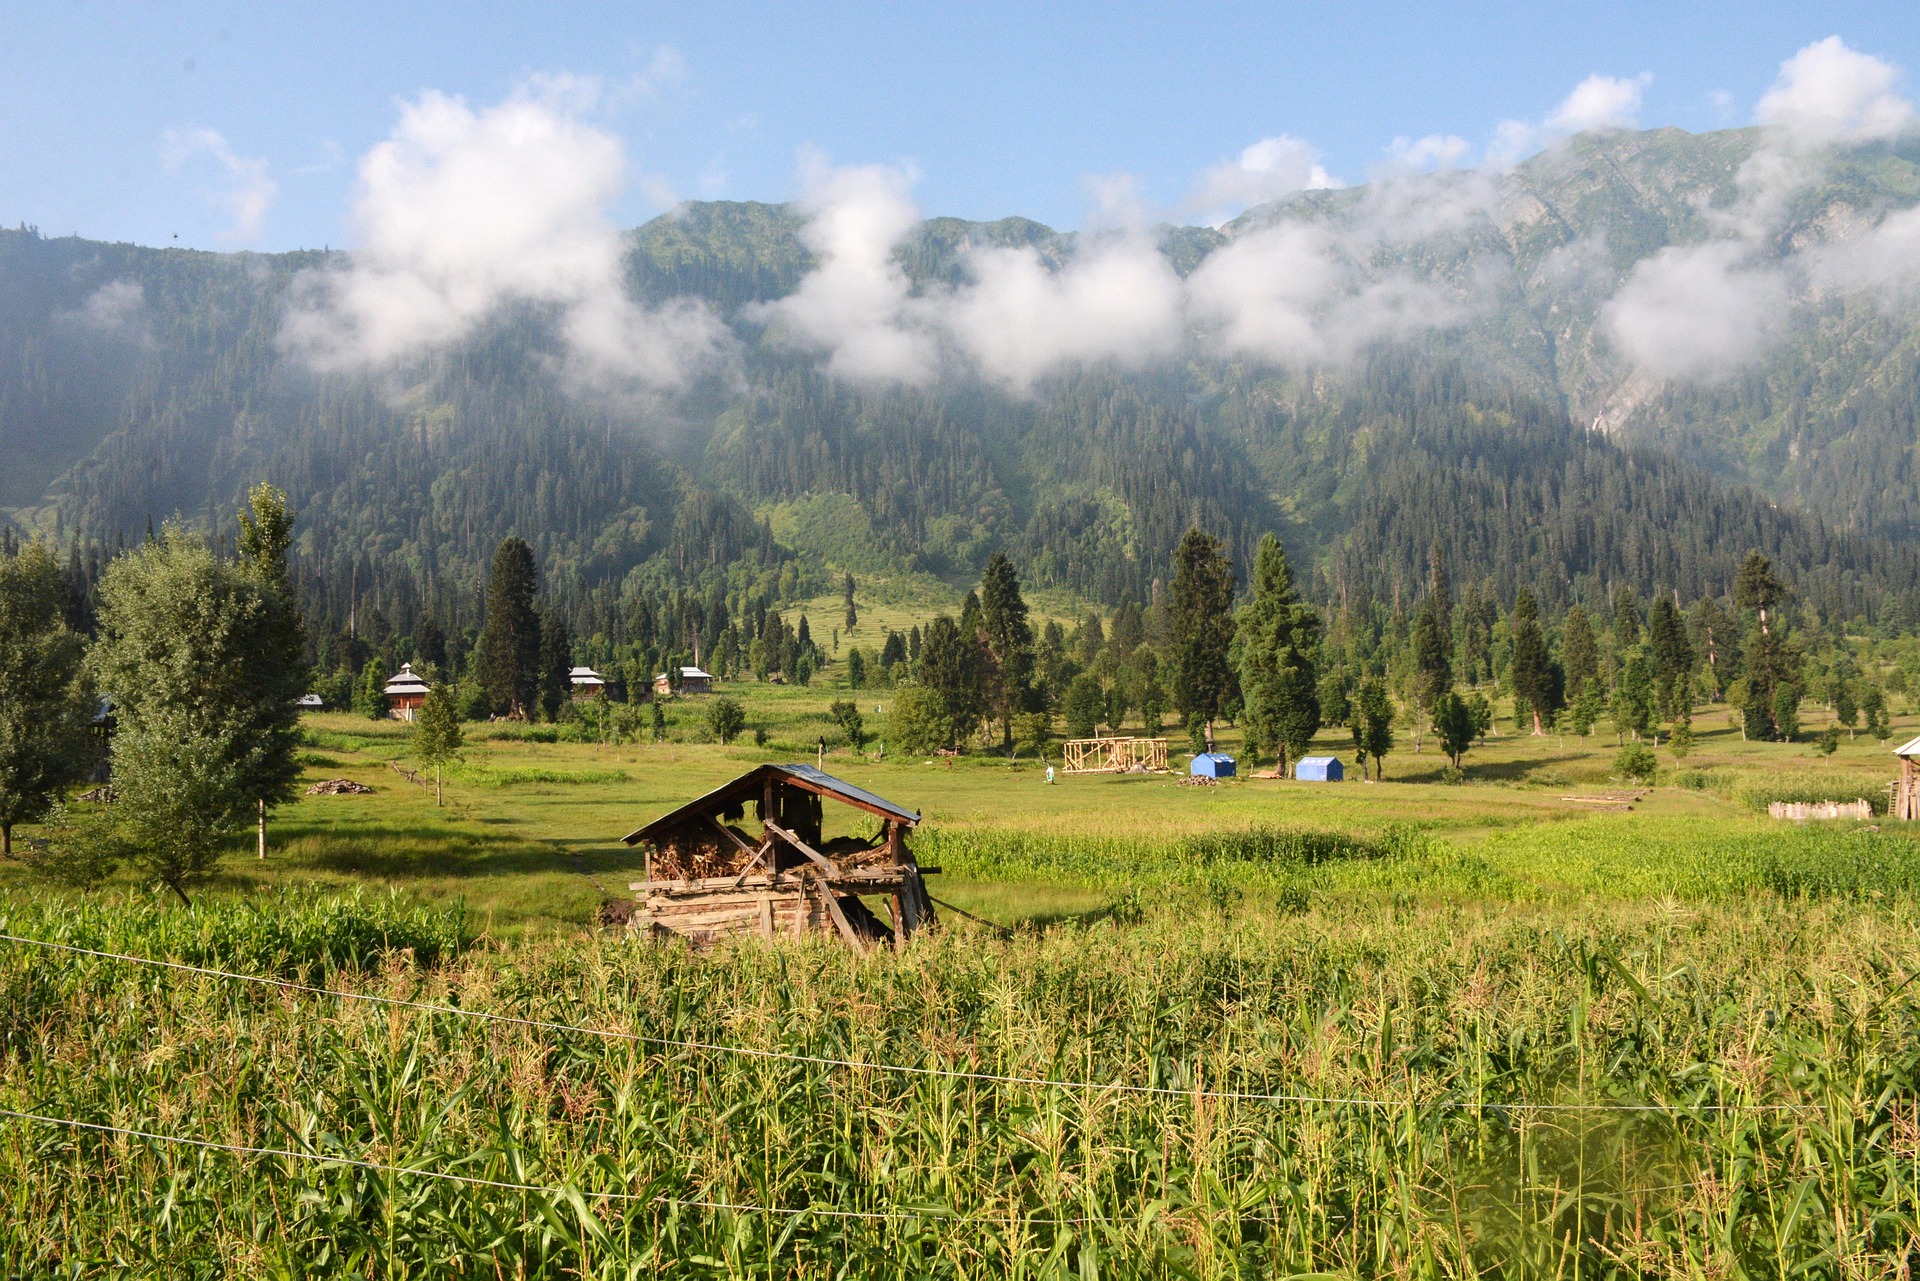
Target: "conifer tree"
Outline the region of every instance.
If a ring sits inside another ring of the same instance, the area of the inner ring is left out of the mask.
[[[1597,678],[1599,670],[1598,649],[1589,617],[1582,606],[1576,604],[1569,609],[1563,623],[1563,659],[1569,696],[1578,699],[1584,692],[1588,684]]]
[[[1014,717],[1033,708],[1033,637],[1018,577],[1010,560],[1004,554],[994,553],[986,563],[979,595],[981,628],[985,638],[988,664],[986,700],[990,716],[1002,724],[1004,745],[1012,749]]]
[[[571,692],[572,647],[568,628],[557,612],[549,611],[541,619],[539,662],[539,699],[542,712],[548,721],[556,721]]]
[[[1251,598],[1236,618],[1234,644],[1238,654],[1240,686],[1246,698],[1245,717],[1250,742],[1277,753],[1279,772],[1285,776],[1290,760],[1303,753],[1321,723],[1316,664],[1322,624],[1317,610],[1299,600],[1286,552],[1277,537],[1270,533],[1262,538],[1255,555]]]
[[[1671,721],[1683,720],[1690,715],[1692,702],[1690,677],[1693,664],[1693,654],[1681,613],[1669,597],[1662,595],[1654,600],[1648,619],[1648,647],[1654,668],[1655,699],[1661,718]]]
[[[1234,584],[1232,570],[1220,540],[1196,528],[1189,530],[1176,549],[1170,618],[1174,674],[1173,695],[1175,706],[1184,719],[1201,718],[1208,743],[1212,741],[1212,720],[1220,714],[1232,686],[1230,651],[1234,625],[1231,610]]]
[[[495,713],[529,718],[537,704],[541,634],[540,618],[534,606],[536,571],[531,547],[519,537],[508,537],[496,549],[486,586],[485,627],[480,640],[480,679]]]
[[[916,682],[938,698],[946,721],[958,735],[965,736],[978,726],[986,711],[978,642],[965,634],[950,616],[938,615],[929,623],[923,642],[921,659],[916,669]]]
[[[1377,677],[1368,677],[1361,685],[1354,709],[1353,733],[1357,747],[1373,764],[1373,774],[1376,779],[1383,778],[1384,759],[1394,747],[1393,723],[1393,708],[1384,682]]]
[[[1530,589],[1522,588],[1517,595],[1512,622],[1512,683],[1515,694],[1530,710],[1534,735],[1542,734],[1560,708],[1564,682],[1553,666],[1539,620],[1537,603]]]
[[[311,676],[305,660],[306,634],[294,596],[287,556],[292,543],[294,518],[284,495],[270,484],[260,483],[249,492],[249,508],[240,513],[238,548],[242,568],[252,573],[269,594],[262,604],[269,616],[269,642],[255,660],[254,674],[263,702],[282,696],[291,709],[305,690]],[[258,858],[266,858],[268,810],[291,799],[300,770],[296,757],[298,708],[262,727],[263,737],[249,757],[243,784],[253,790],[256,802]]]
[[[1613,596],[1613,620],[1615,645],[1622,650],[1638,644],[1640,633],[1639,610],[1633,589],[1629,584],[1622,583],[1616,586]]]

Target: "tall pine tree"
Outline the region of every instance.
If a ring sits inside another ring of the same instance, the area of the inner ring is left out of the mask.
[[[1185,720],[1197,717],[1204,723],[1207,741],[1212,743],[1212,723],[1229,696],[1234,681],[1229,654],[1234,628],[1231,610],[1234,586],[1233,572],[1220,540],[1195,527],[1184,535],[1176,550],[1170,614],[1175,705]]]
[[[485,591],[485,623],[479,646],[479,677],[494,713],[530,719],[538,697],[541,623],[533,602],[538,581],[531,547],[517,536],[504,539],[495,552]]]
[[[1317,609],[1300,601],[1286,553],[1278,538],[1270,533],[1263,537],[1255,554],[1251,599],[1236,619],[1235,644],[1249,740],[1277,753],[1279,772],[1285,777],[1291,760],[1303,754],[1320,724],[1317,659],[1322,623]]]

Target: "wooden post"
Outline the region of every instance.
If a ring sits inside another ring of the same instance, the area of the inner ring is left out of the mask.
[[[258,802],[258,858],[264,862],[266,856],[266,808],[263,798]]]

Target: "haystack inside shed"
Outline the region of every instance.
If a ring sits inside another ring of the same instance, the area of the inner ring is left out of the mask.
[[[857,950],[890,938],[897,943],[936,922],[931,902],[905,837],[919,823],[919,815],[807,764],[765,764],[626,836],[625,844],[647,846],[647,880],[631,884],[641,904],[632,924],[641,929],[656,927],[704,943],[738,935],[781,936],[818,932],[836,934]],[[824,802],[847,806],[876,820],[873,836],[823,839]],[[861,901],[862,896],[884,897],[891,920],[884,922]],[[761,828],[757,837],[741,826],[750,807]]]

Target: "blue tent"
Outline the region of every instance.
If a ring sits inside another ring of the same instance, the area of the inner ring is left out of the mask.
[[[1298,762],[1295,773],[1296,779],[1307,781],[1344,781],[1344,766],[1339,758],[1330,756],[1304,757]]]
[[[1234,758],[1223,753],[1215,752],[1198,753],[1193,759],[1190,768],[1190,775],[1215,778],[1235,777],[1236,765]]]

